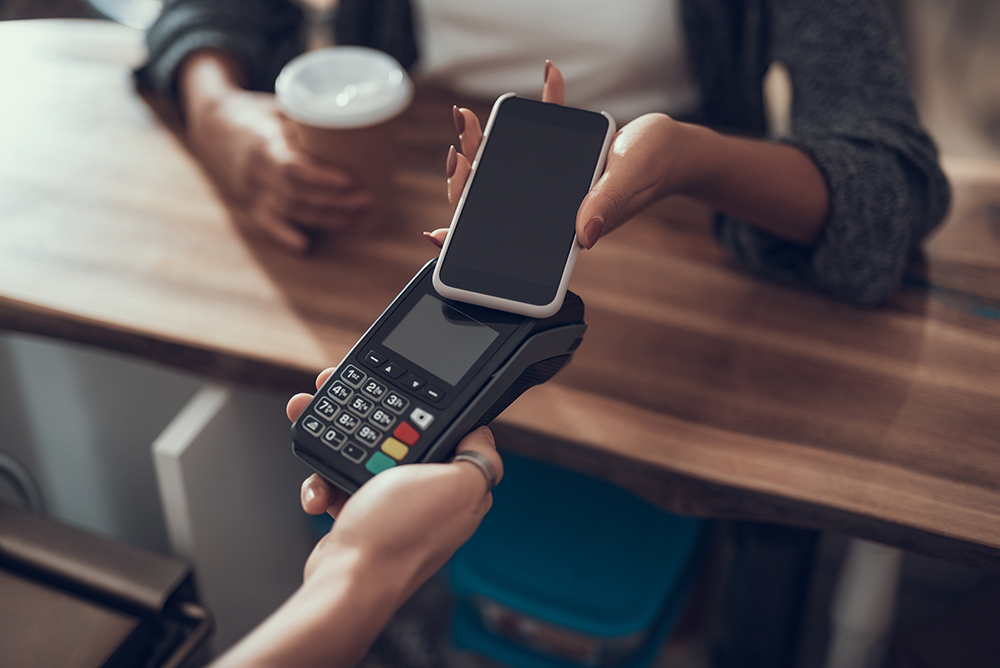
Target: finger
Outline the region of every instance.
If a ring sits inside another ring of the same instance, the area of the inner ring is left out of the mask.
[[[550,60],[546,60],[543,77],[544,81],[543,87],[542,98],[543,102],[558,104],[564,104],[564,81],[561,71]]]
[[[641,187],[637,188],[638,180],[628,178],[624,173],[628,170],[609,168],[584,199],[578,211],[576,223],[577,238],[586,249],[592,248],[601,237],[617,228],[653,201],[654,197],[646,195],[647,190]]]
[[[312,399],[314,396],[306,393],[299,393],[291,397],[286,407],[286,413],[289,419],[294,422]],[[335,367],[330,367],[320,372],[316,379],[316,389],[318,390],[324,385],[327,380],[335,371]]]
[[[373,198],[369,190],[363,186],[353,174],[318,162],[306,156],[293,156],[288,162],[275,165],[268,181],[261,186],[276,190],[288,199],[303,202],[316,207],[329,207],[343,209],[371,206]]]
[[[471,166],[469,161],[465,155],[456,154],[454,170],[452,175],[447,181],[447,194],[449,202],[453,208],[457,207],[471,171]]]
[[[324,186],[317,186],[299,181],[293,181],[286,184],[281,191],[283,195],[289,199],[302,205],[316,209],[327,209],[350,212],[370,209],[375,203],[374,197],[370,191],[362,188],[336,189]]]
[[[300,499],[303,510],[308,514],[317,515],[327,512],[335,519],[349,497],[346,492],[333,486],[317,474],[313,474],[302,483],[300,494]]]
[[[470,433],[461,441],[456,449],[456,454],[469,451],[475,451],[487,457],[492,465],[495,477],[495,484],[499,484],[504,474],[503,464],[499,454],[496,449],[494,437],[489,428],[484,426]],[[472,467],[477,465],[469,463]],[[462,463],[460,461],[453,464]]]
[[[430,232],[423,232],[424,237],[426,238],[439,249],[443,247],[443,244],[448,232],[448,228],[440,228]]]
[[[268,211],[275,217],[297,227],[304,227],[312,229],[328,229],[337,230],[352,226],[362,219],[369,207],[352,208],[330,207],[314,207],[288,194],[286,189],[265,190],[258,194],[257,206]],[[351,200],[345,200],[346,204],[351,204]],[[362,193],[363,198],[368,196]]]
[[[334,367],[329,367],[320,372],[317,377],[316,382],[316,387],[318,391],[321,388],[333,373],[335,372],[336,368]]]
[[[270,211],[263,203],[257,202],[253,207],[250,213],[252,219],[258,227],[267,235],[289,250],[300,253],[307,251],[310,245],[308,237],[293,224]]]
[[[318,161],[291,146],[270,146],[269,159],[263,162],[263,171],[255,186],[261,192],[268,194],[273,202],[280,204],[271,206],[272,210],[290,219],[296,214],[303,219],[305,215],[288,210],[292,205],[348,212],[370,208],[375,203],[372,194],[349,172]]]
[[[606,221],[605,214],[600,211],[604,208],[596,197],[591,198],[589,193],[581,204],[577,215],[576,226],[576,235],[581,245],[588,250],[592,248],[603,235]]]
[[[668,153],[662,147],[671,147],[671,120],[663,115],[649,114],[627,125],[614,136],[604,173],[584,199],[578,211],[576,222],[577,237],[586,248],[592,248],[600,237],[616,228],[656,200],[668,194],[664,172],[670,168],[669,161],[662,158]]]
[[[453,113],[456,129],[458,133],[461,145],[461,151],[465,156],[470,156],[469,161],[474,159],[478,151],[483,135],[479,120],[475,113],[468,109],[454,107]]]
[[[312,399],[312,395],[305,393],[299,393],[290,398],[286,406],[286,414],[290,421],[294,422],[305,409]]]
[[[317,160],[308,155],[299,153],[290,167],[291,173],[298,180],[320,188],[328,188],[338,190],[349,190],[361,187],[359,180],[354,174],[344,169]]]
[[[354,211],[344,211],[336,209],[317,209],[305,206],[298,203],[288,203],[283,212],[285,218],[300,228],[311,230],[343,230],[352,229],[363,223],[369,209],[361,209]]]
[[[297,145],[287,145],[283,146],[272,144],[268,147],[272,154],[272,163],[277,169],[284,170],[290,177],[313,186],[338,190],[346,190],[359,188],[360,184],[356,176],[347,170],[318,160],[303,151]]]

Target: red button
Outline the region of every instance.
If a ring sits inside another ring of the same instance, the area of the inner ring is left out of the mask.
[[[393,436],[400,441],[412,447],[420,438],[420,434],[413,426],[406,422],[401,422],[393,432]]]

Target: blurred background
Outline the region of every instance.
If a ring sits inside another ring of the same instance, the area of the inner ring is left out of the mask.
[[[1000,158],[1000,38],[1000,4],[994,0],[884,0],[887,14],[898,29],[911,68],[913,87],[924,123],[938,142],[943,155],[976,158]],[[0,20],[43,18],[108,18],[143,29],[155,18],[161,2],[156,0],[0,0]],[[310,0],[301,0],[307,6]]]
[[[0,0],[0,20],[32,19],[37,18],[109,18],[134,27],[145,28],[155,19],[162,4],[159,0]]]
[[[945,157],[1000,159],[1000,21],[1000,3],[995,0],[887,0],[886,11],[898,30],[911,71],[913,90],[924,122]],[[180,407],[197,385],[198,379],[129,361],[114,360],[102,353],[28,337],[0,335],[0,369],[49,369],[41,382],[36,373],[23,372],[22,383],[38,385],[39,396],[52,396],[42,382],[59,384],[59,360],[75,358],[74,366],[94,365],[106,393],[119,392],[122,403],[136,400],[124,388],[142,383],[154,373],[164,398],[159,406],[132,405],[130,412],[137,421],[159,426]],[[997,585],[997,576],[909,553],[904,560],[896,623],[898,634],[919,634],[922,626],[961,607],[977,593]],[[144,29],[156,16],[160,2],[151,0],[0,0],[0,20],[51,18],[109,19]],[[138,520],[161,516],[159,507],[128,506],[127,517],[117,517],[123,507],[98,509],[84,517],[87,501],[76,498],[60,500],[57,480],[48,494],[53,513],[143,547],[166,552],[163,523]],[[822,666],[829,603],[846,544],[845,536],[824,535],[811,587],[806,633],[799,664],[803,668]],[[682,626],[660,661],[661,668],[696,668],[707,665],[696,613],[690,628]],[[446,605],[448,593],[434,580],[404,615],[419,615]],[[381,645],[385,655],[397,657],[419,639],[403,620]],[[0,435],[17,433],[17,403],[0,407]],[[121,461],[134,455],[123,452],[109,454],[106,461]],[[368,658],[369,666],[381,665],[379,655]],[[5,382],[5,373],[0,373],[0,390]],[[79,467],[96,466],[80,460]],[[107,433],[94,440],[108,441]]]

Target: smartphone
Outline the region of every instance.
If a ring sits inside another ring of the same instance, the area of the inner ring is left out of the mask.
[[[443,298],[432,287],[432,272],[436,258],[423,267],[349,352],[292,427],[293,453],[332,483],[351,494],[375,475],[401,464],[444,461],[452,454],[461,438],[480,425],[488,424],[529,387],[546,382],[571,360],[587,329],[582,299],[569,291],[559,312],[546,319],[536,319]]]
[[[601,174],[616,126],[610,115],[527,99],[506,93],[495,102],[470,174],[459,202],[433,276],[434,287],[443,297],[535,318],[546,318],[560,310],[580,247],[575,235],[576,214],[585,196]]]

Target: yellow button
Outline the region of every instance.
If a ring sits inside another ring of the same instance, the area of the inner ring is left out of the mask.
[[[384,441],[381,447],[381,450],[398,461],[403,459],[409,453],[409,447],[395,438],[390,437]]]

